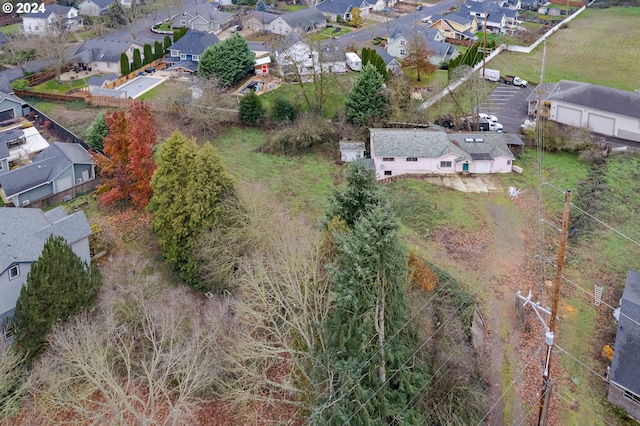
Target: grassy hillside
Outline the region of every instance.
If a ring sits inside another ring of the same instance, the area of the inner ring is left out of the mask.
[[[565,27],[554,34],[547,42],[545,81],[556,82],[564,79],[581,81],[628,90],[640,89],[637,69],[640,62],[640,8],[611,8],[607,9],[587,9]],[[500,69],[503,74],[516,74],[532,82],[538,82],[540,78],[543,46],[541,45],[530,54],[505,52],[489,62],[491,67]]]

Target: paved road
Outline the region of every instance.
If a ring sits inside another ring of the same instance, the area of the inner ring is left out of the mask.
[[[532,91],[531,87],[522,88],[499,83],[484,102],[479,105],[478,112],[495,115],[500,123],[504,125],[504,132],[520,134],[521,127],[528,115],[527,104],[526,99]]]

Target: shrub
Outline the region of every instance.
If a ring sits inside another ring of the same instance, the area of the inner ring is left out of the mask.
[[[265,144],[261,148],[262,152],[278,154],[293,155],[297,155],[311,150],[327,142],[335,141],[337,137],[333,126],[323,119],[313,114],[307,113],[297,119],[293,125],[282,129],[273,134]]]
[[[269,118],[272,122],[277,123],[281,123],[294,122],[297,116],[298,111],[296,106],[287,99],[281,97],[274,100],[269,111]]]
[[[15,90],[28,90],[30,87],[29,81],[26,79],[17,79],[11,83],[11,88]]]

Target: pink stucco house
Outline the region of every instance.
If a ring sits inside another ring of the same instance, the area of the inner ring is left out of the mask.
[[[449,134],[445,132],[420,129],[386,129],[372,128],[370,132],[370,150],[376,173],[378,179],[407,174],[435,174],[468,173],[484,174],[491,173],[511,173],[514,158],[509,145],[523,145],[522,141],[515,135],[492,132],[474,133],[461,133]]]

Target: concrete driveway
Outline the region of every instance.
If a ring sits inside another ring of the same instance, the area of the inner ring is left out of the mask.
[[[494,175],[485,174],[481,175],[462,175],[452,174],[450,175],[427,177],[423,179],[429,182],[441,186],[463,192],[479,193],[498,192],[502,192],[502,185],[498,177]]]
[[[485,102],[480,104],[478,112],[495,115],[500,123],[503,124],[505,132],[519,134],[521,131],[521,126],[528,117],[528,113],[526,99],[533,90],[531,87],[522,88],[498,83]]]

